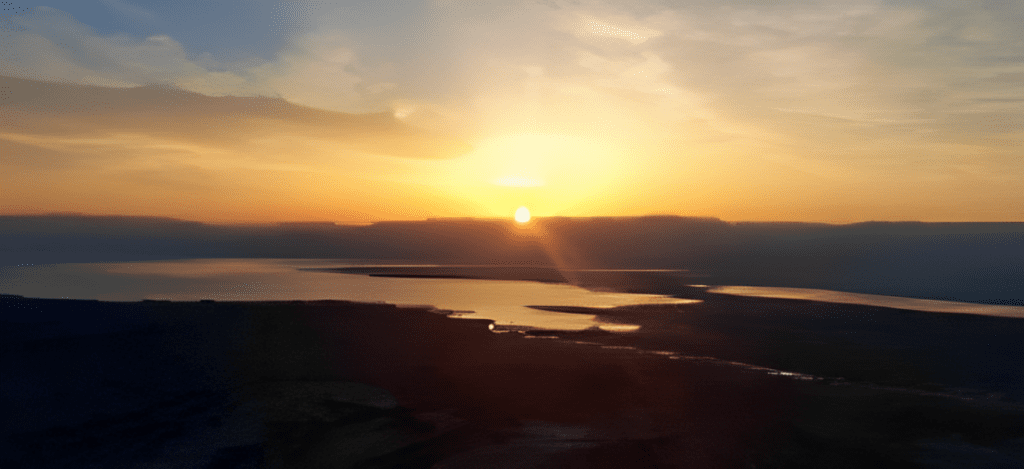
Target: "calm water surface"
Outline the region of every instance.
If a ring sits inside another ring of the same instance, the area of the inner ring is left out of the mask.
[[[742,296],[770,298],[799,299],[833,303],[854,304],[913,310],[918,311],[948,313],[973,314],[994,316],[1024,318],[1024,306],[993,305],[946,301],[909,298],[802,288],[747,286],[718,286],[708,290],[709,292]]]
[[[624,332],[638,329],[635,325],[602,323],[593,315],[548,312],[526,307],[530,305],[602,308],[642,304],[686,304],[700,301],[658,295],[596,292],[569,285],[522,281],[382,277],[301,270],[310,268],[367,267],[365,262],[310,259],[194,259],[143,262],[66,264],[0,267],[0,292],[40,298],[95,299],[109,301],[136,301],[144,299],[246,301],[273,300],[313,300],[328,299],[429,306],[461,312],[457,316],[491,319],[499,324],[543,328],[577,330],[593,327]],[[708,291],[715,293],[759,297],[783,298],[878,306],[935,312],[976,314],[1024,318],[1024,307],[988,305],[794,288],[735,286],[716,286]]]
[[[441,309],[467,312],[459,316],[491,319],[502,325],[575,330],[597,327],[612,331],[628,331],[638,329],[634,325],[601,323],[592,315],[547,312],[525,307],[530,305],[608,308],[627,305],[661,303],[691,303],[699,301],[655,295],[595,292],[570,285],[520,281],[378,277],[298,270],[313,267],[320,268],[362,266],[367,265],[325,260],[293,259],[198,259],[148,262],[68,264],[6,267],[0,268],[0,292],[39,298],[95,299],[109,301],[136,301],[144,299],[246,301],[271,300],[317,300],[326,299],[392,303],[402,305],[430,305]]]

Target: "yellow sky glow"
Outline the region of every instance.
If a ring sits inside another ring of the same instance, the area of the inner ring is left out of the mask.
[[[505,217],[524,205],[536,216],[620,216],[662,214],[719,217],[726,220],[782,220],[844,223],[871,220],[972,221],[1024,221],[1024,87],[1022,62],[999,58],[1024,54],[1024,34],[1001,19],[1024,16],[1018,8],[981,15],[946,6],[918,7],[901,4],[776,6],[739,2],[712,9],[591,1],[550,7],[529,2],[493,9],[484,1],[475,14],[453,2],[429,2],[421,25],[422,41],[395,50],[355,40],[366,31],[343,27],[344,16],[328,7],[319,17],[296,16],[298,29],[270,59],[233,62],[198,55],[167,33],[139,39],[101,34],[74,18],[47,8],[12,17],[18,28],[0,55],[0,81],[5,91],[0,129],[0,213],[77,212],[166,216],[213,222],[320,221],[353,222],[440,217]]]

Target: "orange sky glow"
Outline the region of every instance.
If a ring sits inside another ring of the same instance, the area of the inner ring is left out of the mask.
[[[622,216],[664,214],[756,221],[855,222],[873,220],[968,221],[1024,221],[1024,35],[1018,27],[1024,8],[1012,2],[959,7],[910,2],[811,2],[798,6],[735,2],[720,7],[596,1],[498,4],[427,0],[403,16],[366,16],[398,42],[371,42],[369,29],[353,27],[329,1],[315,14],[294,5],[288,11],[291,27],[278,43],[229,56],[211,43],[184,42],[185,33],[119,33],[58,9],[41,7],[6,17],[10,37],[0,54],[0,155],[0,214],[65,212],[163,216],[218,223],[289,221],[365,222],[450,217],[511,217],[521,205],[537,216]]]

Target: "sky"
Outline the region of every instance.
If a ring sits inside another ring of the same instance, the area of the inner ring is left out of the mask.
[[[524,205],[536,216],[706,215],[732,221],[803,221],[841,223],[876,220],[965,221],[1024,221],[1024,27],[1024,3],[1000,1],[549,1],[57,0],[0,2],[0,214],[67,212],[163,216],[211,222],[324,221],[347,223],[451,217],[510,217]]]

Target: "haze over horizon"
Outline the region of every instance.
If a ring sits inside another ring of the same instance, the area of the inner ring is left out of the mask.
[[[245,4],[144,0],[8,1],[0,15],[0,187],[0,216],[65,212],[166,217],[212,223],[319,221],[350,223],[437,218],[507,218],[523,205],[536,217],[576,217],[680,215],[728,220],[845,223],[871,221],[1024,222],[1024,30],[1024,4],[1012,2],[830,1],[761,3],[748,1],[484,1],[432,0],[401,2],[252,0]]]
[[[513,216],[432,216],[424,218],[397,218],[362,221],[321,219],[257,220],[204,220],[161,215],[139,214],[87,213],[76,211],[28,211],[22,212],[0,213],[0,219],[6,221],[14,219],[37,220],[70,220],[87,222],[107,220],[130,224],[134,220],[148,220],[171,223],[193,224],[216,227],[221,226],[255,227],[262,226],[293,226],[297,227],[322,225],[347,226],[364,226],[399,223],[464,222],[498,223],[512,226],[520,225]],[[1024,221],[952,221],[892,220],[863,220],[844,222],[805,221],[795,220],[730,220],[714,216],[697,216],[657,213],[641,215],[556,215],[531,217],[532,223],[563,220],[588,221],[629,221],[642,222],[656,220],[704,221],[729,225],[745,225],[827,227],[884,226],[889,225],[911,230],[918,225],[942,232],[941,227],[947,225],[967,228],[975,225],[980,230],[993,229],[997,232],[1018,232],[1024,229]]]

